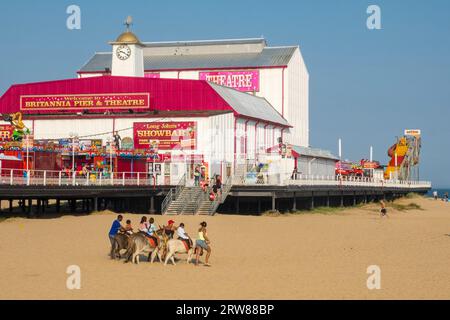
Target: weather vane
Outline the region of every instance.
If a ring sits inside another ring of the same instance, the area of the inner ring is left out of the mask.
[[[124,24],[126,26],[127,30],[128,33],[130,31],[130,27],[133,23],[133,21],[132,16],[128,16],[125,21]]]

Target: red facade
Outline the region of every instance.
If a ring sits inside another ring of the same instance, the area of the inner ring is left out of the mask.
[[[75,108],[71,107],[61,108],[50,108],[35,110],[31,108],[21,108],[21,97],[50,96],[58,97],[62,96],[85,95],[106,94],[117,95],[129,93],[140,94],[138,93],[148,94],[150,101],[148,109],[135,108],[131,106],[126,109],[136,112],[174,112],[181,111],[185,113],[203,111],[215,112],[234,110],[206,81],[190,80],[145,78],[127,77],[104,76],[98,77],[52,81],[26,84],[12,85],[0,99],[0,113],[11,113],[20,111],[24,114],[63,114],[79,112],[83,107]],[[114,106],[100,108],[84,108],[90,113],[96,113],[108,111],[115,112]],[[119,112],[124,112],[122,107]]]

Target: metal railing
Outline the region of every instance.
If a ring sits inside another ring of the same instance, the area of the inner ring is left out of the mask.
[[[413,189],[424,188],[431,188],[432,184],[428,181],[406,181],[394,179],[388,180],[370,177],[356,177],[334,176],[314,176],[300,175],[293,179],[287,179],[283,181],[285,185],[312,185],[335,186],[350,186],[373,187],[409,188]]]
[[[153,175],[143,172],[114,172],[114,174],[97,172],[95,173],[80,174],[79,172],[67,171],[37,170],[9,169],[2,168],[0,171],[0,185],[42,186],[76,186],[80,187],[87,186],[150,186],[156,186],[157,182],[157,178]]]
[[[161,205],[161,210],[162,214],[165,214],[170,205],[173,200],[174,193],[174,189],[171,188],[166,196],[163,201]]]
[[[0,185],[44,186],[76,186],[80,187],[87,186],[153,186],[160,185],[155,176],[144,172],[114,172],[112,175],[108,173],[97,173],[81,174],[77,172],[64,171],[36,170],[10,169],[2,168],[0,171]],[[290,178],[280,174],[270,175],[264,174],[264,178],[252,181],[248,181],[244,176],[242,180],[232,177],[226,181],[225,185],[267,185],[288,186],[292,185],[297,186],[306,185],[329,186],[353,186],[376,187],[409,188],[413,189],[422,188],[431,188],[432,184],[428,181],[405,181],[394,179],[389,180],[367,177],[322,176],[297,174]],[[167,205],[179,196],[186,184],[187,175],[183,175],[172,193],[172,197],[168,198]]]
[[[168,193],[164,199],[162,203],[162,206],[161,210],[162,214],[165,214],[169,208],[170,204],[175,200],[176,200],[183,190],[186,184],[186,181],[187,177],[185,173],[180,180],[175,188],[170,189]]]
[[[222,185],[221,194],[214,199],[214,202],[213,200],[209,209],[209,215],[214,215],[220,204],[224,203],[228,195],[231,190],[233,179],[233,177],[228,177],[228,178],[224,184]]]
[[[187,176],[185,173],[179,181],[175,189],[174,199],[176,199],[182,191],[186,185],[187,180]]]

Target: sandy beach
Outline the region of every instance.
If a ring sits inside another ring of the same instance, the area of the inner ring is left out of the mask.
[[[450,299],[450,204],[423,198],[401,199],[400,204],[417,203],[423,210],[399,211],[389,207],[390,218],[380,219],[376,204],[345,210],[330,214],[302,214],[282,216],[232,216],[220,215],[212,217],[190,216],[175,217],[177,223],[184,222],[188,233],[195,235],[198,224],[203,220],[208,221],[208,232],[212,242],[212,267],[186,265],[186,255],[180,255],[178,264],[164,267],[161,263],[133,265],[109,259],[108,254],[110,247],[107,233],[115,215],[110,213],[42,219],[11,218],[0,222],[0,250],[1,254],[0,275],[0,299]],[[81,290],[66,289],[66,267],[77,264],[81,269]],[[367,269],[371,264],[381,267],[381,290],[369,290],[366,285]],[[136,227],[141,215],[125,215]],[[156,222],[163,225],[167,217],[155,216]]]

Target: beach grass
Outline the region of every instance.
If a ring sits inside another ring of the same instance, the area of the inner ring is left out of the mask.
[[[389,206],[396,210],[400,211],[419,210],[424,210],[420,205],[414,202],[408,203],[409,204],[405,204],[395,203],[395,202],[387,206]]]
[[[409,193],[407,193],[404,197],[404,198],[409,199],[419,198],[423,198],[423,196],[419,194],[411,192]]]

